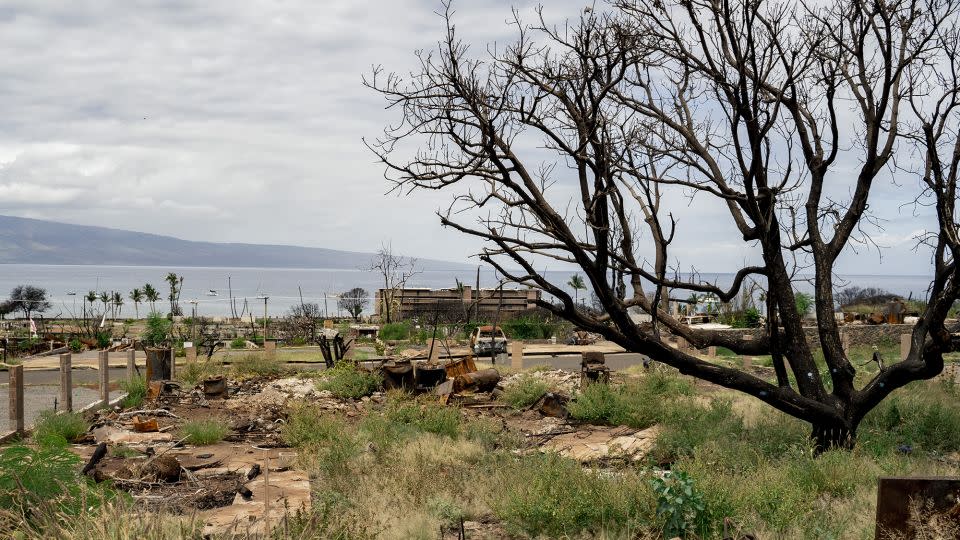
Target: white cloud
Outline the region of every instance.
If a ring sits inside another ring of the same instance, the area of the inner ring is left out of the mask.
[[[477,242],[440,226],[434,212],[450,202],[445,194],[429,193],[414,197],[384,196],[389,187],[372,155],[361,145],[361,137],[372,137],[397,116],[359,80],[375,64],[401,73],[415,67],[414,50],[433,47],[443,33],[439,1],[231,1],[189,2],[12,0],[0,7],[0,81],[0,104],[0,212],[173,235],[196,240],[286,243],[369,251],[390,240],[396,250],[418,256],[462,260],[479,248]],[[676,251],[683,267],[728,271],[743,263],[753,251],[741,245],[724,206],[677,200],[675,211],[681,225]],[[462,37],[480,52],[489,41],[511,37],[509,1],[459,1],[456,18]],[[886,225],[892,234],[916,220],[899,212],[898,189],[882,187],[874,204],[877,213],[896,218]],[[546,14],[556,20],[579,13],[585,3],[567,0],[547,4]],[[850,178],[844,174],[830,190],[835,196],[845,195]],[[529,17],[537,0],[516,0],[521,11]],[[890,271],[904,273],[918,265],[905,260]]]

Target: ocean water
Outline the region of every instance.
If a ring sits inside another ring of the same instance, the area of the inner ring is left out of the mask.
[[[363,288],[372,295],[382,284],[382,277],[374,272],[364,270],[281,268],[246,268],[50,265],[0,264],[0,299],[17,285],[32,285],[45,288],[52,299],[53,306],[47,316],[82,314],[82,297],[89,291],[121,291],[125,298],[121,316],[134,316],[134,306],[127,297],[132,289],[150,282],[162,295],[156,309],[168,312],[166,274],[172,271],[185,278],[179,304],[187,315],[192,311],[190,300],[195,300],[198,315],[217,316],[229,315],[228,280],[239,309],[246,303],[257,317],[263,314],[263,300],[258,296],[268,296],[267,307],[269,316],[281,316],[301,301],[314,302],[331,314],[337,314],[337,294],[355,287]],[[907,297],[925,299],[931,276],[896,276],[844,275],[837,288],[849,285],[880,288]],[[470,286],[475,286],[476,270],[461,272],[427,270],[413,277],[408,286],[437,288],[454,286],[457,279]],[[498,279],[491,268],[481,268],[480,287],[495,287]],[[726,287],[732,280],[733,274],[700,274],[700,278]],[[554,283],[565,284],[574,271],[551,271],[546,274]],[[811,291],[812,287],[804,281],[797,281],[797,290]],[[140,316],[149,311],[149,306],[140,305]],[[217,290],[218,296],[208,295],[209,290]],[[372,301],[367,311],[372,311]]]

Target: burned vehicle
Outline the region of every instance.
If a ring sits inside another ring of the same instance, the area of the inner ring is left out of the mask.
[[[485,325],[475,329],[470,338],[470,345],[474,354],[480,356],[487,356],[507,353],[507,339],[501,327],[497,327],[495,332],[493,326]]]

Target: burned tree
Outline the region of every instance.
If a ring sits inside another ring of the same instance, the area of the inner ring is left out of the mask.
[[[402,303],[402,298],[398,296],[406,285],[409,279],[420,273],[416,259],[394,254],[392,245],[383,245],[373,257],[368,270],[375,271],[381,275],[383,282],[382,294],[378,298],[378,307],[385,322],[390,323],[392,319],[392,313],[398,303]]]
[[[960,147],[957,130],[960,77],[956,2],[946,0],[767,3],[758,1],[668,0],[661,2],[618,2],[602,10],[587,10],[559,29],[540,20],[528,26],[516,17],[517,39],[509,46],[490,47],[480,60],[457,37],[448,8],[445,36],[436,51],[420,54],[418,70],[406,79],[377,70],[365,82],[402,113],[403,122],[369,144],[398,190],[441,189],[454,193],[452,206],[440,214],[441,224],[488,242],[481,258],[513,282],[537,287],[560,301],[539,305],[583,328],[696,377],[746,393],[811,424],[817,448],[852,445],[862,417],[898,387],[941,373],[944,354],[958,347],[945,325],[946,314],[960,293],[959,240],[955,214]],[[928,306],[913,329],[910,355],[863,381],[843,351],[834,314],[834,266],[840,254],[871,242],[870,233],[879,229],[867,203],[876,183],[893,180],[919,204],[935,208],[937,228],[920,241],[931,249],[934,267]],[[740,268],[726,287],[680,272],[672,246],[681,224],[667,206],[681,197],[705,199],[724,212],[758,262]],[[668,300],[709,293],[726,303],[755,281],[765,290],[767,321],[759,340],[688,327],[668,311]],[[666,345],[666,332],[687,339],[695,348],[723,346],[743,354],[771,354],[777,375],[775,384],[737,369],[715,364]],[[540,269],[544,257],[575,264],[604,308],[602,315],[585,309]],[[795,276],[801,271],[813,274],[817,328],[825,362],[821,370],[804,335],[794,291]],[[652,325],[634,326],[626,310],[634,306],[652,315]],[[413,144],[420,148],[412,157],[400,154]],[[465,215],[484,216],[474,224],[461,217]]]
[[[339,295],[338,302],[338,309],[345,311],[350,314],[355,321],[359,321],[362,313],[369,301],[369,293],[362,288],[355,287]]]

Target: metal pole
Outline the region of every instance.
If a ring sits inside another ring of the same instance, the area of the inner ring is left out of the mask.
[[[59,358],[60,362],[60,394],[59,399],[64,411],[73,412],[72,401],[72,356],[69,352],[65,354],[61,354]]]
[[[263,337],[264,343],[266,343],[267,335],[267,305],[268,297],[264,297],[264,310]]]

